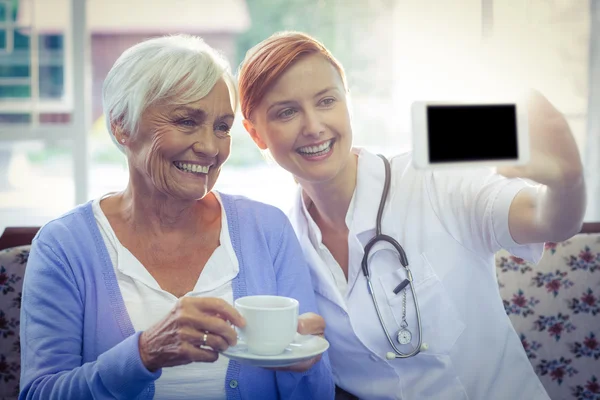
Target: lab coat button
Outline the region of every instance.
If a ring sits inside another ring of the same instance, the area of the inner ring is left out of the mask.
[[[237,388],[238,384],[237,380],[231,380],[229,383],[230,388],[234,389]]]

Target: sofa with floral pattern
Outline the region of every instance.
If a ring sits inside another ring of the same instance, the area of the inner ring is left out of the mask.
[[[600,233],[581,233],[562,243],[547,243],[543,258],[538,265],[532,265],[503,251],[496,253],[496,265],[499,286],[507,314],[521,339],[530,361],[552,399],[600,399]],[[0,250],[0,400],[17,399],[20,371],[19,315],[23,277],[29,253],[29,245]]]
[[[24,245],[0,250],[0,399],[5,400],[18,398],[20,371],[20,352],[19,329],[21,296],[24,273],[29,253],[29,245]]]
[[[520,337],[530,361],[552,399],[600,399],[600,233],[580,233],[569,240],[558,243],[546,243],[543,258],[538,265],[533,265],[511,255],[503,250],[496,254],[497,275],[501,294],[507,314]]]

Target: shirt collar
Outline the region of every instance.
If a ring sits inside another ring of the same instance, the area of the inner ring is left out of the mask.
[[[227,218],[220,195],[217,191],[213,191],[221,207],[221,221],[220,244],[211,255],[197,281],[194,289],[186,295],[214,290],[223,284],[233,279],[239,272],[239,262],[233,248],[230,236]],[[164,292],[149,272],[129,250],[120,243],[108,221],[104,213],[99,209],[103,220],[106,226],[110,228],[110,232],[116,247],[118,256],[117,269],[122,273],[143,283],[147,286],[159,291]]]

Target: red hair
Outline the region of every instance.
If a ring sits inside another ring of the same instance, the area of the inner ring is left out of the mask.
[[[306,34],[298,32],[281,32],[273,35],[258,44],[248,51],[245,58],[240,67],[238,84],[242,115],[249,120],[251,115],[273,83],[294,63],[304,56],[311,54],[320,54],[333,65],[340,75],[345,89],[347,90],[347,84],[344,70],[342,66],[322,43]]]

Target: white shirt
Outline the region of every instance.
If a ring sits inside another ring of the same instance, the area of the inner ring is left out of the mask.
[[[393,157],[391,185],[382,220],[382,232],[395,238],[404,248],[413,277],[422,320],[423,339],[429,349],[411,358],[387,360],[385,355],[392,350],[379,321],[361,267],[365,244],[375,235],[376,217],[384,182],[384,165],[380,158],[363,150],[354,150],[359,154],[357,184],[346,218],[348,228],[349,266],[347,283],[339,265],[322,243],[320,231],[308,213],[300,189],[290,217],[310,265],[320,313],[326,320],[326,335],[331,345],[329,353],[336,384],[363,399],[499,399],[550,399],[533,369],[504,309],[496,280],[494,253],[503,247],[517,256],[538,262],[543,250],[543,244],[520,246],[511,238],[508,226],[508,212],[512,198],[527,185],[520,179],[506,179],[485,168],[428,172],[413,169],[409,153]],[[395,340],[402,318],[402,292],[396,295],[393,290],[407,275],[391,245],[380,242],[371,249],[369,260],[371,279],[380,310],[392,339],[402,352],[409,353],[418,341],[416,313],[411,291],[407,290],[406,317],[412,336],[412,345],[401,345]]]
[[[135,331],[146,330],[166,316],[176,304],[178,298],[172,294],[161,289],[155,279],[130,251],[119,242],[108,220],[99,205],[101,197],[93,201],[93,211],[113,265],[122,297]],[[208,399],[226,399],[226,395],[224,382],[229,362],[228,357],[219,357],[215,363],[205,363],[199,362],[175,367],[163,368],[161,376],[155,383],[155,399],[171,400],[197,398]],[[193,297],[216,297],[233,304],[232,280],[238,275],[239,264],[231,243],[225,211],[221,203],[221,223],[220,244],[206,263],[193,290],[183,295]],[[220,201],[218,193],[214,192],[216,197]]]

